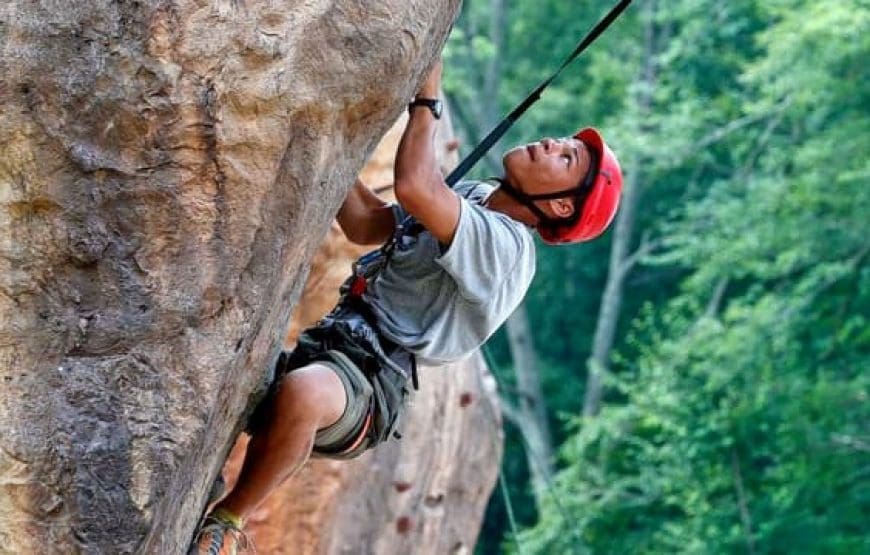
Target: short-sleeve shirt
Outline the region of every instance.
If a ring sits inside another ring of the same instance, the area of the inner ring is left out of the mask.
[[[369,286],[365,298],[377,317],[379,330],[386,338],[404,347],[428,364],[452,362],[468,356],[496,331],[524,298],[535,272],[535,247],[530,228],[502,213],[487,209],[482,205],[495,188],[486,182],[463,182],[454,188],[460,197],[460,217],[452,243],[445,248],[426,230],[413,237],[406,236],[396,248],[389,263]],[[394,214],[400,222],[407,214],[396,205]]]

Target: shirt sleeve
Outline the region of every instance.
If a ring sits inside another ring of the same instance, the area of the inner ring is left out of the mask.
[[[496,212],[491,211],[461,198],[459,222],[453,239],[449,247],[436,261],[456,282],[461,295],[468,301],[481,304],[495,301],[506,293],[505,285],[516,285],[518,294],[522,296],[530,283],[535,269],[534,241],[524,225]]]
[[[390,205],[396,224],[397,225],[402,224],[405,220],[411,216],[398,202],[392,202]],[[453,190],[462,198],[466,198],[469,193],[473,192],[478,183],[471,181],[463,181],[456,185]]]

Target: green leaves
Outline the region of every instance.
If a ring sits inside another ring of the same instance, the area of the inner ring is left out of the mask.
[[[583,539],[582,549],[592,553],[753,552],[859,553],[870,549],[865,523],[870,520],[870,371],[867,319],[870,312],[870,189],[867,184],[870,143],[870,76],[865,61],[870,58],[870,13],[856,2],[682,3],[655,17],[674,32],[657,65],[659,76],[650,119],[634,121],[630,107],[614,117],[634,133],[621,147],[647,161],[645,184],[656,198],[646,205],[649,221],[663,236],[663,247],[646,260],[662,270],[679,267],[684,273],[676,294],[641,311],[616,360],[623,370],[610,385],[611,401],[597,420],[580,421],[562,449],[563,465],[556,492],[569,514],[552,506],[523,537],[524,544],[537,553],[574,552],[577,544],[559,530],[575,525]],[[682,193],[667,180],[694,180]],[[673,203],[671,212],[658,208],[661,201]],[[685,200],[674,205],[675,192]]]
[[[506,140],[514,143],[567,134],[590,123],[602,129],[642,193],[635,246],[645,233],[656,247],[628,277],[616,352],[602,415],[593,420],[579,419],[584,374],[608,261],[609,237],[571,249],[540,249],[537,278],[526,303],[541,353],[544,389],[556,414],[567,415],[555,435],[561,442],[561,472],[543,512],[521,538],[523,553],[870,553],[870,345],[870,69],[870,11],[865,0],[679,0],[636,3],[606,35],[555,83]],[[447,88],[468,115],[503,114],[550,72],[605,9],[596,1],[467,2],[448,49]],[[519,450],[509,449],[507,469],[518,497],[522,475]],[[480,95],[498,68],[497,94]],[[528,510],[520,518],[529,524],[535,518]]]

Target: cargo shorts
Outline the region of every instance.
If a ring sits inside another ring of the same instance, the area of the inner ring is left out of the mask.
[[[411,376],[416,374],[414,356],[406,350],[379,336],[369,320],[355,307],[340,305],[317,325],[302,332],[295,350],[281,353],[276,365],[275,379],[266,398],[254,413],[249,422],[248,431],[255,434],[267,418],[265,409],[283,377],[294,370],[313,363],[323,364],[333,370],[342,382],[347,396],[347,403],[344,413],[334,424],[316,432],[313,455],[326,458],[347,459],[355,457],[392,437],[400,438],[400,426],[405,407],[411,394],[409,386]]]

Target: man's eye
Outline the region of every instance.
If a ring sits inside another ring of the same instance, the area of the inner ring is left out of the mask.
[[[572,159],[570,155],[566,154],[565,154],[561,156],[565,162],[566,166],[570,165]]]

